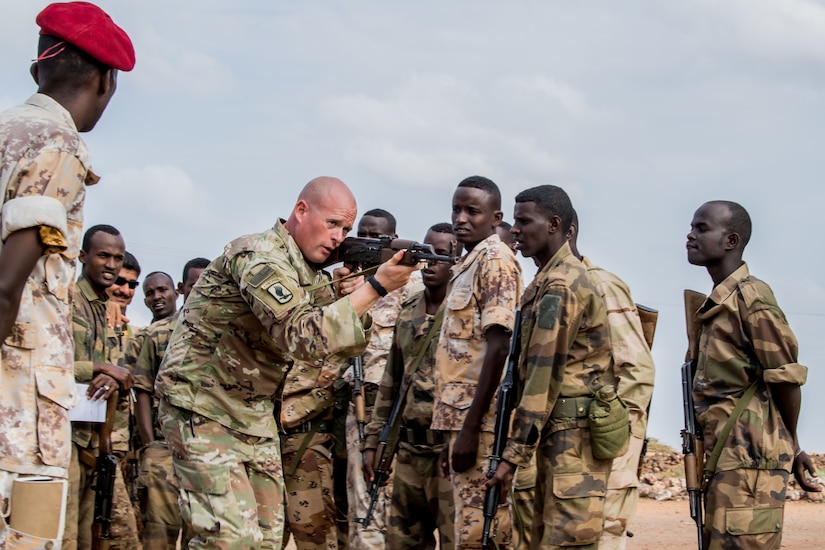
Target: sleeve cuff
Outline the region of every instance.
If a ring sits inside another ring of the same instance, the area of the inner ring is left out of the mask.
[[[807,379],[808,368],[798,363],[789,363],[773,369],[765,369],[763,372],[763,378],[766,383],[789,383],[799,385],[804,385]]]
[[[75,378],[77,382],[88,382],[92,380],[94,373],[94,363],[90,361],[75,361],[74,366],[74,370]]]
[[[45,196],[26,196],[12,199],[4,204],[2,208],[2,226],[0,230],[0,237],[4,243],[10,235],[19,230],[42,226],[48,226],[54,228],[64,236],[68,233],[67,226],[67,215],[64,205],[57,199]]]
[[[514,322],[514,310],[502,307],[486,308],[482,313],[481,320],[482,330],[486,332],[491,327],[496,325],[501,326],[510,331],[512,330]]]
[[[517,466],[525,466],[529,464],[535,452],[535,447],[517,443],[510,439],[507,444],[502,454],[502,459]]]

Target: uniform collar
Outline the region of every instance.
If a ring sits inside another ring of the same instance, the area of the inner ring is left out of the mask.
[[[716,286],[706,300],[699,312],[698,317],[703,320],[714,316],[718,311],[720,306],[726,302],[736,291],[741,281],[749,277],[749,271],[746,263],[743,264]]]
[[[497,244],[501,244],[501,240],[496,232],[476,244],[470,252],[461,259],[461,261],[451,268],[451,279],[453,279],[470,267],[481,254]]]
[[[77,286],[78,290],[81,294],[88,302],[93,303],[97,301],[100,302],[107,302],[109,298],[108,294],[104,293],[104,298],[100,298],[91,285],[91,284],[85,277],[81,275],[77,282]]]
[[[76,132],[77,132],[76,124],[68,110],[61,104],[53,98],[45,94],[40,93],[36,93],[29,98],[26,102],[26,104],[42,108],[47,110],[55,116],[62,120]]]
[[[309,286],[315,283],[319,270],[313,269],[309,264],[295,241],[288,231],[285,226],[286,221],[280,218],[273,228],[273,230],[284,243],[286,252],[291,264],[295,269],[301,286]]]

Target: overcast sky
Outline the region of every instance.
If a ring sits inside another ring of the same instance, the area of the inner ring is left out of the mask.
[[[825,300],[822,230],[825,116],[825,2],[808,0],[653,0],[536,2],[294,2],[192,0],[124,2],[98,2],[132,36],[138,60],[134,72],[120,74],[117,93],[96,129],[85,136],[102,182],[87,193],[86,224],[109,223],[118,227],[146,272],[163,269],[179,280],[183,263],[193,256],[216,257],[229,239],[264,229],[288,215],[303,184],[317,175],[339,176],[353,188],[361,212],[380,206],[397,215],[401,237],[421,240],[431,224],[449,220],[451,193],[462,178],[478,173],[494,179],[503,191],[505,219],[512,221],[513,197],[524,188],[547,183],[563,186],[571,196],[581,220],[580,250],[598,264],[628,281],[636,301],[661,311],[654,352],[658,371],[649,433],[675,447],[682,422],[679,371],[686,345],[682,289],[712,290],[705,270],[687,264],[684,243],[694,209],[708,199],[737,200],[750,211],[755,231],[745,255],[753,274],[771,284],[800,342],[800,361],[811,368],[803,394],[800,440],[804,447],[825,452],[823,376]],[[37,43],[35,17],[45,3],[24,0],[4,3],[0,25],[0,109],[20,103],[36,90],[28,72]],[[133,320],[144,324],[151,316],[138,298],[128,311]]]

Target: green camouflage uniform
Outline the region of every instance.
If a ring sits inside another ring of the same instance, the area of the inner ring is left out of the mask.
[[[163,432],[173,454],[174,475],[181,487],[181,509],[184,522],[190,523],[196,535],[189,548],[257,546],[280,549],[283,538],[283,479],[275,406],[285,375],[293,361],[313,361],[333,356],[348,357],[363,353],[368,337],[369,317],[359,318],[347,297],[336,301],[330,285],[307,291],[310,286],[328,282],[328,275],[308,265],[297,245],[280,220],[273,229],[234,240],[204,271],[186,303],[155,382],[161,400],[159,413]]]
[[[796,339],[769,286],[751,275],[744,264],[716,287],[695,316],[701,327],[697,370],[693,384],[694,403],[699,424],[702,428],[707,460],[737,401],[751,384],[757,383],[756,393],[737,420],[723,449],[706,494],[706,539],[710,542],[708,548],[763,549],[780,547],[786,486],[794,455],[792,436],[785,426],[767,385],[776,383],[805,384],[808,369],[797,362],[798,347]]]
[[[107,326],[106,315],[108,296],[100,298],[86,279],[81,277],[77,282],[72,300],[72,322],[75,347],[75,377],[78,382],[89,383],[94,377],[93,364],[97,362],[118,365],[122,351],[122,333]],[[91,533],[94,511],[95,460],[98,454],[99,444],[98,431],[100,425],[86,422],[73,422],[72,427],[72,438],[73,444],[69,494],[67,505],[66,527],[63,545],[63,549],[91,548]],[[122,473],[122,469],[118,467],[116,471],[112,506],[111,549],[138,549],[137,525]],[[121,392],[121,399],[128,399],[129,392]]]
[[[0,506],[6,511],[14,479],[21,475],[38,475],[67,479],[69,471],[71,448],[71,429],[67,411],[77,402],[73,366],[73,344],[70,317],[70,301],[83,226],[83,205],[87,187],[99,180],[91,170],[91,157],[69,112],[48,95],[35,94],[23,104],[0,113],[0,247],[17,231],[37,227],[45,249],[25,283],[15,323],[2,345],[0,360],[0,458]],[[8,538],[10,544],[60,544],[60,540],[43,541],[7,528],[5,516],[0,513],[0,548]]]
[[[136,522],[138,533],[138,538],[142,543],[143,537],[142,513],[140,507],[140,498],[137,477],[139,473],[139,456],[141,443],[134,413],[135,402],[132,398],[133,391],[127,397],[119,400],[115,418],[115,428],[111,436],[114,453],[117,457],[123,474]],[[145,336],[145,328],[134,327],[130,325],[124,325],[122,332],[122,348],[126,350],[121,357],[119,365],[127,369],[134,375],[135,363]]]
[[[435,381],[437,398],[434,404],[431,429],[449,432],[450,453],[474,398],[487,348],[486,331],[495,325],[511,330],[521,291],[520,267],[509,247],[501,242],[496,233],[477,244],[462,260],[451,269],[451,279],[445,303],[445,314],[436,354]],[[496,401],[494,396],[482,421],[475,465],[467,471],[459,473],[450,470],[455,516],[454,543],[458,549],[479,547],[482,539],[484,493],[481,489],[487,479],[490,453],[494,437]],[[500,548],[510,548],[512,535],[508,495],[507,504],[498,508],[495,540]]]
[[[650,350],[645,340],[639,315],[627,285],[617,276],[592,264],[587,258],[582,258],[583,263],[591,280],[598,290],[605,305],[612,360],[612,367],[618,394],[628,406],[631,425],[631,439],[626,453],[614,459],[609,479],[604,512],[605,516],[604,527],[599,546],[601,550],[623,550],[626,545],[628,524],[635,514],[638,504],[638,484],[637,471],[647,423],[647,410],[653,391],[655,368]],[[610,379],[605,377],[601,380],[605,383]]]
[[[317,361],[312,363],[296,362],[286,377],[281,404],[280,422],[282,429],[280,436],[286,494],[286,507],[287,529],[293,536],[297,550],[333,550],[338,548],[338,539],[333,482],[333,462],[332,447],[334,443],[332,415],[335,397],[332,383],[342,375],[344,364],[333,365]]]
[[[438,342],[438,334],[433,334],[423,352],[424,356],[415,372],[410,376],[410,370],[418,360],[416,352],[430,332],[436,316],[427,314],[423,290],[402,304],[396,324],[393,344],[378,392],[371,420],[366,429],[365,449],[377,449],[380,431],[388,419],[402,385],[408,388],[400,420],[400,441],[395,463],[388,530],[386,537],[387,547],[395,550],[437,548],[433,532],[437,529],[439,533],[439,549],[453,550],[454,510],[450,481],[440,477],[439,458],[446,439],[442,433],[430,429],[433,405],[435,352]]]
[[[385,539],[389,517],[391,496],[391,483],[380,490],[370,525],[365,529],[361,523],[354,522],[354,518],[363,518],[368,510],[369,498],[362,468],[362,444],[359,438],[354,406],[350,401],[347,412],[346,427],[347,465],[347,497],[350,522],[348,530],[348,545],[350,550],[383,550],[386,544]],[[365,415],[366,421],[370,419],[378,387],[385,369],[387,359],[392,342],[395,324],[401,305],[411,294],[423,289],[420,273],[415,271],[407,284],[379,299],[370,310],[373,321],[373,328],[368,345],[362,359],[366,408]],[[343,378],[352,384],[353,368],[348,368]]]
[[[174,550],[179,536],[183,530],[182,547],[186,547],[191,536],[190,531],[183,526],[178,505],[178,489],[169,482],[172,469],[172,456],[161,431],[157,413],[158,402],[154,394],[154,385],[156,377],[178,317],[177,312],[170,316],[154,322],[143,331],[142,344],[134,364],[135,392],[145,392],[152,396],[152,409],[153,441],[144,445],[140,455],[140,465],[138,482],[141,488],[142,519],[144,527],[143,550],[167,549]]]
[[[516,465],[528,464],[535,452],[537,457],[537,495],[531,537],[531,548],[559,548],[569,545],[596,550],[603,526],[603,509],[611,460],[595,460],[592,454],[587,414],[589,402],[610,367],[609,344],[605,308],[597,290],[589,280],[584,266],[571,252],[566,242],[542,269],[526,290],[523,297],[519,373],[520,400],[513,414],[511,435],[502,458]]]

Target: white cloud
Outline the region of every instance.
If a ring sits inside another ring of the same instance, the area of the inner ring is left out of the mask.
[[[535,75],[537,76],[517,78],[512,80],[512,84],[515,88],[530,92],[542,94],[556,101],[571,115],[586,115],[592,113],[592,108],[588,103],[585,94],[566,83],[554,80],[544,75]]]

